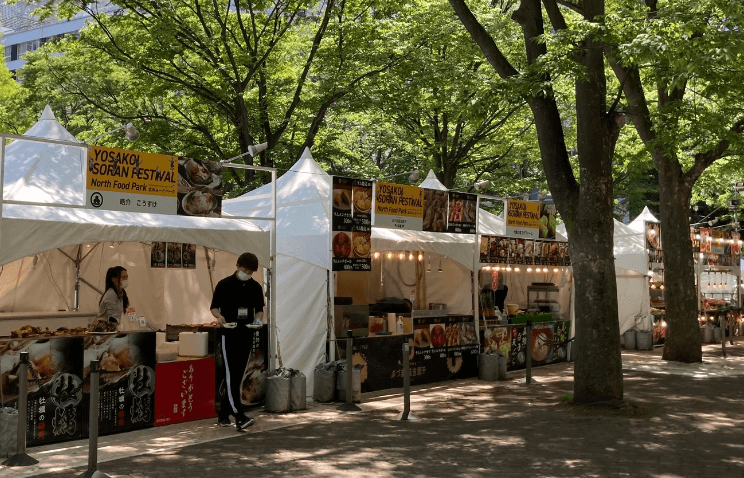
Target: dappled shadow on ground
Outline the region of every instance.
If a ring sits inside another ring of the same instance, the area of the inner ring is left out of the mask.
[[[661,477],[740,476],[744,473],[744,432],[739,426],[744,418],[744,409],[737,400],[744,395],[744,379],[733,377],[698,379],[686,376],[662,375],[633,371],[625,372],[625,402],[578,406],[569,401],[573,389],[570,363],[535,371],[536,384],[525,385],[522,374],[497,383],[472,380],[453,382],[450,387],[418,391],[413,398],[414,421],[394,420],[401,407],[376,409],[360,414],[337,415],[333,419],[222,440],[164,452],[104,463],[99,468],[112,477],[141,478],[145,477],[220,478],[255,475],[330,477],[464,477],[531,476],[551,477],[606,476]],[[77,477],[82,470],[54,474],[58,477]]]

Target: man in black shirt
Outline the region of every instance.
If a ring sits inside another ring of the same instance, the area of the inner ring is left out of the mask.
[[[215,289],[210,308],[212,313],[223,327],[218,335],[221,341],[221,351],[226,373],[227,388],[226,393],[221,402],[217,423],[222,426],[230,426],[230,414],[235,417],[236,428],[240,431],[255,423],[253,419],[244,415],[241,409],[241,383],[251,351],[250,343],[251,333],[248,327],[258,327],[263,317],[264,297],[262,286],[250,276],[258,267],[257,257],[251,253],[243,253],[238,257],[235,273],[219,281]]]

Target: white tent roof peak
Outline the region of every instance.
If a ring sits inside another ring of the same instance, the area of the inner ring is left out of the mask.
[[[56,118],[50,106],[47,104],[44,109],[41,115],[40,120],[56,120]]]
[[[429,173],[423,182],[418,187],[438,190],[448,190],[439,180],[433,170],[430,169]]]
[[[651,212],[647,206],[645,206],[642,212],[631,222],[628,225],[631,229],[637,232],[641,232],[645,233],[644,226],[644,222],[651,222],[658,223],[660,222]]]
[[[301,160],[303,158],[308,158],[312,159],[312,155],[309,147],[305,147],[301,156]]]
[[[7,146],[5,153],[5,170],[3,195],[5,200],[12,200],[33,202],[84,205],[84,167],[86,151],[82,147],[18,140]],[[80,142],[56,120],[51,109],[48,105],[42,113],[39,120],[24,135],[33,137],[76,142]]]

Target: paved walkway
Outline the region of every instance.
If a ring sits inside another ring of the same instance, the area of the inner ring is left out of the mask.
[[[671,364],[661,361],[661,351],[623,351],[625,400],[623,405],[577,406],[568,402],[572,392],[572,364],[561,364],[533,369],[534,384],[524,384],[524,372],[511,372],[506,382],[486,382],[470,379],[416,388],[411,398],[415,420],[401,422],[394,418],[403,409],[400,393],[366,394],[362,413],[344,414],[336,411],[337,404],[314,404],[304,413],[282,415],[260,414],[249,433],[239,434],[232,428],[219,428],[212,420],[162,427],[100,438],[99,470],[114,478],[176,477],[183,478],[223,478],[243,476],[360,477],[611,477],[744,477],[744,341],[728,348],[729,358],[721,359],[720,345],[705,345],[703,364]],[[31,468],[0,468],[0,476],[15,478],[31,476],[74,478],[85,472],[87,441],[79,441],[28,449],[41,463]]]

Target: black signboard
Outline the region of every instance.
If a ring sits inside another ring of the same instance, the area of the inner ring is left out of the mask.
[[[382,336],[354,339],[354,349],[355,363],[362,363],[362,392],[366,392],[401,387],[403,383],[402,346],[407,340],[410,346],[409,362],[411,383],[415,385],[476,376],[478,348],[472,316],[441,316],[441,317],[414,318],[414,334]]]
[[[332,270],[371,271],[371,214],[373,193],[371,181],[333,176],[332,205]]]
[[[184,243],[182,246],[182,262],[183,268],[190,269],[196,269],[196,245],[192,244],[188,244]]]
[[[545,241],[497,236],[490,236],[482,235],[480,245],[480,263],[543,265],[555,265],[570,266],[571,262],[570,250],[567,242],[555,241]]]
[[[246,328],[240,332],[244,334],[246,347],[250,347],[247,363],[241,382],[241,404],[246,407],[262,404],[265,399],[266,382],[268,370],[268,363],[266,359],[268,355],[268,326],[264,325],[260,328]],[[221,402],[226,395],[227,391],[226,371],[222,351],[222,336],[226,333],[232,333],[235,329],[228,329],[220,328],[215,331],[215,342],[214,346],[215,354],[215,411],[219,412]]]
[[[27,444],[31,446],[58,442],[80,438],[83,426],[82,419],[84,412],[81,389],[83,366],[83,337],[56,337],[45,339],[28,338],[24,339],[8,339],[0,342],[0,378],[6,407],[17,407],[19,380],[20,352],[29,352],[29,372],[27,406]]]
[[[527,352],[531,353],[532,365],[536,366],[565,361],[568,357],[568,339],[570,332],[570,321],[556,321],[533,324],[529,349],[527,345],[526,325],[514,325],[495,327],[481,332],[481,341],[485,353],[492,353],[498,349],[507,356],[507,370],[516,370],[525,368],[526,364]]]
[[[477,195],[454,191],[449,191],[449,198],[448,221],[447,231],[451,233],[476,234],[476,219]]]
[[[99,393],[99,434],[107,434],[154,426],[155,356],[155,332],[132,332],[131,333],[93,334],[85,338],[84,351],[84,375],[89,374],[91,360],[100,360]],[[83,437],[88,436],[89,424],[88,409],[90,401],[90,385],[88,381],[83,388],[83,400],[85,413],[83,417]]]

